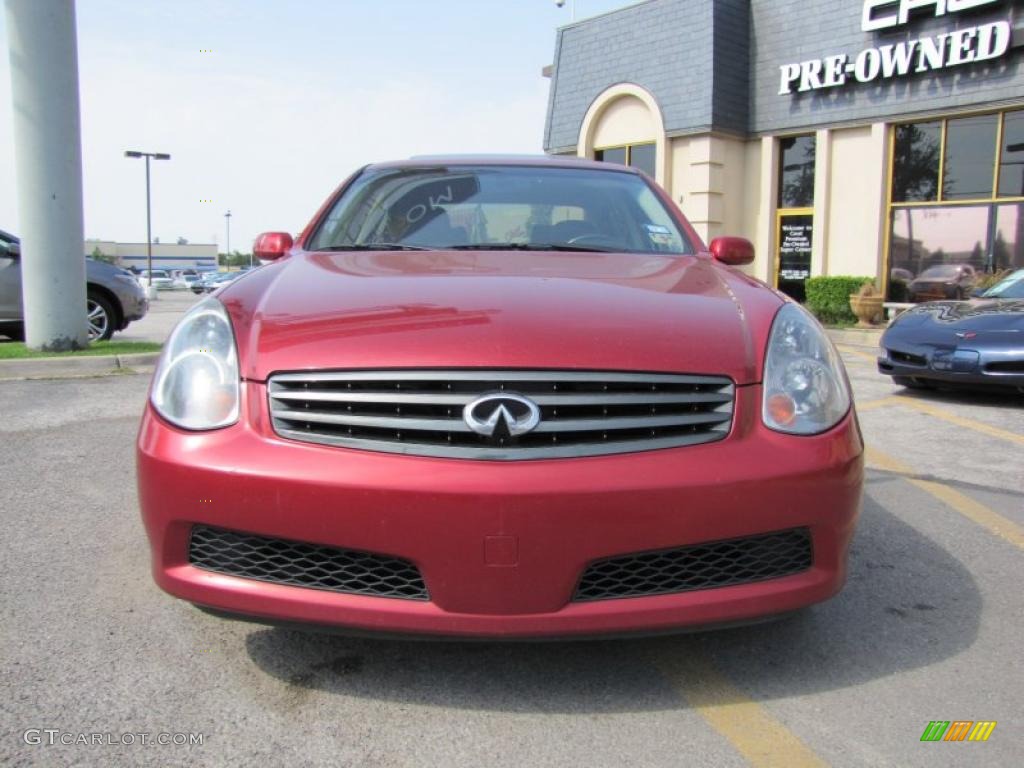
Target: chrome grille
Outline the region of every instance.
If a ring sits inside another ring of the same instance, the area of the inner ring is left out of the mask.
[[[284,373],[271,376],[267,385],[273,429],[283,437],[301,441],[386,452],[467,459],[510,460],[580,457],[642,451],[704,443],[724,438],[731,427],[735,386],[727,377],[663,374],[567,371],[441,370],[387,370],[373,371]],[[542,418],[537,427],[525,435],[484,437],[472,431],[462,417],[463,407],[482,395],[493,393],[518,394],[538,405]]]

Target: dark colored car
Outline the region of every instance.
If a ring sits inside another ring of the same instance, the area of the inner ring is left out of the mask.
[[[914,302],[944,299],[963,299],[970,294],[977,276],[974,269],[970,264],[946,264],[929,267],[907,284],[908,301]]]
[[[128,324],[145,316],[149,306],[144,290],[133,272],[110,264],[86,258],[87,302],[88,335],[91,341],[108,340],[115,331],[123,330]],[[22,300],[20,239],[0,230],[0,334],[19,339],[24,337]]]
[[[343,185],[294,243],[284,231],[260,235],[253,253],[266,264],[198,302],[174,329],[157,366],[137,442],[139,493],[156,583],[171,594],[222,614],[367,631],[472,637],[565,637],[658,631],[759,620],[823,601],[841,589],[861,497],[863,447],[842,362],[821,327],[807,311],[732,266],[754,259],[749,241],[721,237],[706,247],[665,192],[633,168],[570,158],[423,158],[365,167]]]
[[[899,315],[886,330],[881,339],[882,355],[877,359],[880,373],[891,376],[896,384],[908,387],[926,387],[940,385],[977,385],[1024,390],[1024,270],[1017,270],[977,298],[964,301],[940,301],[921,304]]]

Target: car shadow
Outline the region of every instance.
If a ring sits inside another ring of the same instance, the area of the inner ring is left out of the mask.
[[[981,597],[970,573],[948,552],[883,508],[871,496],[872,483],[900,482],[894,477],[875,474],[869,479],[862,515],[851,553],[849,580],[843,592],[833,600],[778,622],[717,631],[644,639],[554,643],[432,642],[351,638],[279,628],[256,629],[245,636],[246,651],[258,669],[292,689],[313,689],[331,694],[420,705],[491,711],[559,713],[610,713],[672,709],[686,706],[664,671],[678,655],[709,659],[713,667],[759,699],[787,697],[848,687],[939,662],[962,651],[974,642],[980,621]]]
[[[928,401],[944,405],[968,405],[1019,410],[1024,404],[1024,398],[1021,393],[1011,389],[999,390],[960,388],[949,387],[937,389],[914,389],[904,388],[893,393],[893,397],[900,399]]]

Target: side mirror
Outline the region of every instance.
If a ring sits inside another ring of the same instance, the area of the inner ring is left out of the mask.
[[[6,244],[6,255],[11,258],[18,258],[20,255],[20,244],[16,242],[10,242]]]
[[[254,242],[253,253],[256,258],[265,261],[273,261],[285,256],[293,246],[293,240],[290,234],[285,232],[267,232],[259,235]]]
[[[749,264],[754,261],[755,254],[753,244],[744,238],[736,237],[720,237],[712,240],[710,244],[710,252],[717,260],[725,264],[737,266]]]

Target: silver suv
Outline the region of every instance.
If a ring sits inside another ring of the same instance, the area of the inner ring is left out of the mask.
[[[148,302],[144,290],[130,271],[105,263],[86,258],[87,306],[90,341],[108,340],[115,331],[123,330],[131,322],[142,318],[148,310]],[[18,238],[0,230],[0,333],[15,339],[23,339],[23,318],[20,261],[20,242]]]

